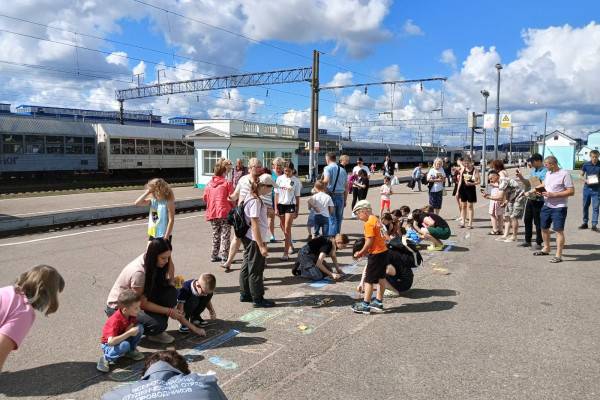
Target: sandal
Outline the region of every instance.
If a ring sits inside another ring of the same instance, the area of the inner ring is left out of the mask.
[[[537,251],[533,253],[533,256],[548,256],[549,254],[548,252],[542,251]]]
[[[231,268],[225,264],[221,264],[220,267],[223,268],[225,272],[230,272],[231,270]]]
[[[563,261],[562,258],[558,257],[554,257],[548,261],[551,263],[559,263]]]

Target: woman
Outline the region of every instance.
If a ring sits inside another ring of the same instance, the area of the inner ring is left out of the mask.
[[[357,191],[357,197],[358,201],[366,199],[368,193],[369,187],[369,180],[368,173],[362,169],[358,171],[358,177],[353,184]]]
[[[231,164],[229,160],[221,159],[216,163],[213,176],[206,186],[204,192],[203,198],[206,204],[205,220],[210,222],[212,229],[212,247],[211,262],[217,262],[226,261],[229,252],[231,227],[227,222],[227,216],[233,205],[229,200],[229,196],[233,193],[233,184],[226,179],[227,165]]]
[[[274,224],[276,215],[274,206],[275,202],[275,190],[272,190],[270,196],[263,197],[263,200],[267,206],[268,217],[270,234],[270,242],[274,243],[276,240],[274,233]],[[269,172],[265,166],[265,173],[270,173],[273,181],[276,182],[279,176],[283,175],[284,171],[285,160],[280,157],[276,157],[272,162],[272,168]],[[280,227],[284,232],[284,227],[280,219]]]
[[[302,186],[300,181],[294,174],[294,166],[292,162],[287,162],[284,169],[284,174],[277,178],[276,183],[278,187],[275,191],[275,213],[279,216],[280,224],[283,228],[285,239],[283,256],[281,258],[282,261],[288,261],[290,248],[292,248],[292,240],[291,233],[293,220],[298,217],[300,206],[300,198]]]
[[[455,199],[457,204],[458,212],[458,217],[454,220],[458,221],[462,221],[461,211],[462,211],[460,198],[458,192],[458,185],[463,164],[462,165],[463,157],[456,159],[456,162],[451,171],[452,175],[452,179],[454,184],[452,195]]]
[[[256,180],[251,182],[251,189],[244,201],[244,211],[246,220],[250,226],[246,234],[242,239],[244,246],[244,256],[239,278],[240,282],[240,302],[252,302],[255,307],[273,307],[275,303],[264,298],[264,283],[263,274],[268,254],[268,250],[265,241],[269,234],[269,227],[267,217],[267,206],[264,204],[263,197],[269,194],[276,185],[272,178],[269,174],[263,174]]]
[[[339,266],[336,255],[336,250],[345,248],[349,241],[348,236],[344,234],[338,234],[334,237],[329,237],[321,236],[311,240],[299,250],[297,260],[292,270],[292,274],[313,280],[320,280],[327,276],[334,280],[339,280],[344,273]],[[334,273],[330,267],[323,261],[327,257],[331,257],[336,272]]]
[[[184,318],[183,313],[175,308],[177,301],[177,289],[173,286],[174,274],[174,268],[171,258],[172,247],[169,241],[163,238],[155,238],[150,241],[146,251],[131,262],[121,271],[108,296],[105,311],[106,315],[110,317],[118,308],[117,300],[120,293],[127,289],[131,289],[142,296],[141,311],[136,319],[144,326],[144,331],[148,339],[157,343],[168,344],[173,342],[174,338],[165,332],[168,326],[168,319],[172,318],[178,321],[200,336],[204,336],[204,331],[196,327]]]
[[[441,158],[437,158],[434,160],[433,167],[429,171],[427,175],[427,179],[429,186],[429,204],[434,210],[434,214],[439,214],[442,207],[442,203],[444,190],[445,174],[443,167],[443,162]]]
[[[35,318],[35,310],[43,313],[47,316],[57,311],[59,306],[58,293],[63,291],[65,283],[61,275],[52,267],[45,265],[39,265],[20,275],[14,285],[0,288],[0,372],[3,365],[11,351],[17,350],[33,325]]]
[[[148,225],[148,232],[149,240],[156,238],[165,238],[171,242],[175,216],[175,198],[172,190],[166,181],[160,178],[156,178],[151,180],[147,183],[145,192],[134,202],[135,206],[150,206],[149,220]]]
[[[474,205],[477,201],[476,188],[480,183],[480,176],[479,172],[475,167],[471,159],[467,157],[463,161],[463,166],[460,171],[458,183],[458,196],[460,200],[461,214],[460,228],[464,228],[465,224],[469,229],[473,228],[472,224],[474,215]]]
[[[413,225],[418,232],[422,235],[424,239],[431,241],[431,245],[427,247],[427,250],[432,251],[439,251],[443,249],[443,244],[440,240],[445,240],[449,238],[451,234],[449,226],[443,218],[434,213],[427,213],[417,209],[412,212],[413,220]]]
[[[247,174],[248,172],[247,168],[244,165],[242,160],[237,158],[235,167],[233,171],[233,177],[232,181],[234,189],[237,185],[241,177]]]

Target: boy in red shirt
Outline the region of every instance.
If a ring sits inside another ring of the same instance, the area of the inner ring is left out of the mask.
[[[385,240],[385,229],[377,217],[372,214],[372,208],[370,203],[365,200],[358,201],[353,209],[354,214],[364,223],[365,246],[354,254],[354,258],[360,258],[368,254],[368,260],[364,275],[364,296],[362,302],[355,303],[352,307],[353,311],[357,313],[370,314],[371,311],[379,312],[383,311],[383,306],[382,302],[386,283],[386,268],[388,264],[388,250]],[[379,287],[375,300],[371,301],[373,285],[378,283]]]
[[[122,292],[118,297],[118,310],[106,321],[102,331],[101,346],[103,354],[97,364],[97,369],[102,372],[109,372],[110,368],[109,363],[114,362],[119,358],[123,356],[135,360],[140,360],[144,358],[143,354],[135,349],[136,348],[143,334],[143,326],[137,323],[137,316],[140,311],[141,297],[133,290],[129,289]]]

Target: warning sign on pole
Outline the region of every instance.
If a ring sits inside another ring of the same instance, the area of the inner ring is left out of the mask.
[[[500,127],[503,128],[510,128],[511,126],[511,114],[503,113],[505,114],[501,114],[500,119]]]
[[[493,129],[495,126],[495,114],[484,114],[484,129]]]
[[[320,147],[320,145],[318,141],[315,141],[314,143],[314,147],[315,151],[319,151]]]

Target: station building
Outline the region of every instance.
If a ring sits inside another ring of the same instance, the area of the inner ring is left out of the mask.
[[[577,141],[573,138],[557,130],[556,130],[546,135],[545,139],[544,158],[551,155],[557,158],[559,167],[568,170],[573,170],[575,166],[575,160]]]

